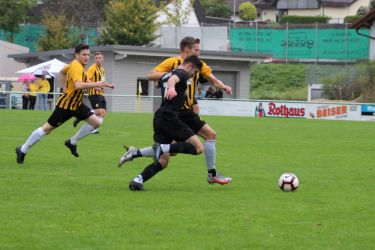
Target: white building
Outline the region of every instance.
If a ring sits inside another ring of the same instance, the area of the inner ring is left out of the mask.
[[[0,79],[3,80],[13,80],[15,76],[15,72],[22,69],[26,67],[26,64],[22,62],[17,62],[12,59],[13,58],[8,58],[8,55],[12,54],[23,53],[27,53],[29,52],[29,48],[18,45],[0,40]]]

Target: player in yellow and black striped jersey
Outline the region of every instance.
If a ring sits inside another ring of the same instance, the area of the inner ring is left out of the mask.
[[[185,123],[197,134],[205,139],[204,150],[208,172],[208,182],[212,184],[213,183],[226,184],[230,182],[231,178],[222,176],[216,172],[216,132],[193,111],[194,101],[194,97],[200,75],[201,75],[217,88],[223,90],[228,94],[232,93],[231,87],[226,85],[212,74],[212,69],[203,62],[202,70],[190,79],[190,84],[188,88],[186,99],[184,105],[183,111],[179,113],[180,119]],[[186,57],[193,55],[199,56],[200,52],[200,40],[192,37],[184,37],[180,43],[180,56],[176,57],[172,57],[165,60],[153,69],[148,75],[149,80],[159,81],[163,75],[178,67]],[[140,156],[152,156],[152,148],[150,147],[137,150],[133,147],[130,147],[120,159],[119,165]]]
[[[95,113],[98,117],[104,118],[106,111],[106,101],[104,95],[104,89],[92,88],[90,88],[88,93],[88,97],[92,108],[94,109]],[[103,67],[104,57],[103,53],[99,51],[95,53],[95,63],[90,66],[87,72],[88,78],[90,82],[94,82],[105,81],[105,72]],[[80,121],[77,117],[73,123],[73,125],[75,128]],[[92,132],[95,133],[99,133],[97,129]]]
[[[18,164],[23,164],[25,156],[29,148],[51,132],[56,128],[74,116],[87,121],[86,125],[82,126],[80,130],[72,137],[64,142],[69,149],[74,156],[78,157],[76,142],[89,134],[102,123],[102,119],[96,116],[93,111],[82,103],[83,100],[84,90],[94,86],[99,88],[108,87],[113,87],[112,85],[104,82],[87,83],[87,74],[85,68],[90,56],[89,46],[81,44],[75,48],[75,59],[62,70],[65,87],[64,93],[60,96],[56,103],[55,109],[45,124],[33,131],[24,144],[16,148],[16,160]]]

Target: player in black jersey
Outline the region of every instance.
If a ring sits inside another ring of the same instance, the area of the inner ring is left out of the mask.
[[[179,116],[186,98],[186,91],[188,84],[188,79],[202,68],[202,64],[200,60],[197,56],[191,56],[186,58],[182,64],[175,70],[162,76],[162,82],[166,87],[163,101],[160,107],[155,113],[153,122],[154,134],[154,140],[157,145],[157,153],[155,162],[146,167],[141,174],[130,181],[129,188],[134,191],[143,190],[143,183],[151,178],[160,171],[168,166],[169,154],[180,153],[196,155],[203,152],[203,146],[198,137],[187,125],[180,120]]]

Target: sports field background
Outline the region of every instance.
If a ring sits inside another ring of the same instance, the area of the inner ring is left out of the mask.
[[[64,145],[64,141],[77,131],[69,121],[29,150],[23,166],[16,165],[14,149],[25,141],[32,131],[46,121],[51,112],[0,110],[0,249],[375,249],[375,156],[375,137],[374,122],[326,121],[290,119],[263,119],[232,117],[204,117],[218,133],[217,148],[218,170],[233,178],[233,182],[227,186],[208,185],[206,181],[207,174],[203,156],[178,156],[171,160],[169,167],[145,184],[145,192],[130,192],[127,183],[149,163],[151,159],[139,159],[119,169],[116,162],[123,152],[122,145],[147,146],[152,142],[152,114],[108,113],[99,135],[92,135],[79,142],[78,150],[80,157],[75,159]],[[300,179],[300,188],[295,193],[285,193],[279,190],[277,184],[280,174],[290,171],[295,173]]]

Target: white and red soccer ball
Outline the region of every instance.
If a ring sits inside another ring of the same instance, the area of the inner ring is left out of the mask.
[[[298,178],[295,174],[291,173],[285,173],[281,175],[279,179],[279,183],[278,183],[281,190],[288,192],[294,191],[298,188],[299,184],[299,182]]]

